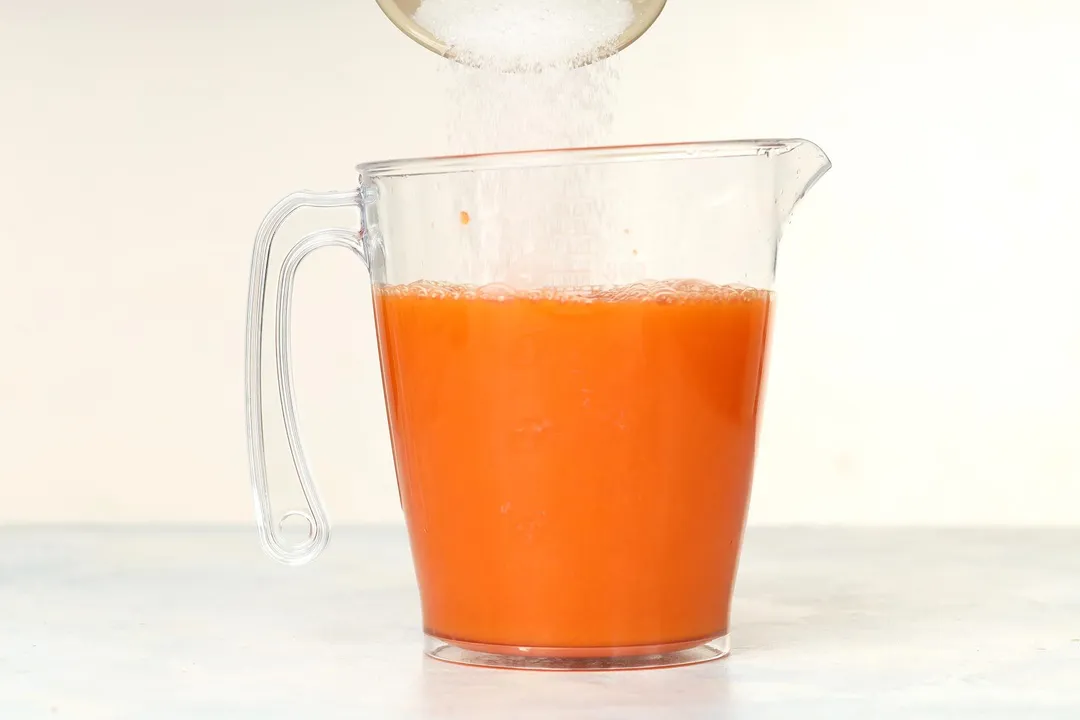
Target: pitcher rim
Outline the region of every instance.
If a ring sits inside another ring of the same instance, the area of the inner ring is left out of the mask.
[[[780,138],[662,143],[511,151],[386,160],[357,164],[356,169],[362,183],[366,179],[455,173],[462,172],[602,164],[624,162],[781,155],[791,151],[802,145],[818,146],[808,140],[797,138]]]

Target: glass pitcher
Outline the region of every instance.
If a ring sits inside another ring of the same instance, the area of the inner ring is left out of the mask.
[[[542,151],[380,162],[358,165],[359,188],[342,192],[292,194],[268,213],[255,239],[248,300],[246,392],[250,468],[262,545],[271,556],[290,565],[307,562],[324,550],[331,528],[300,444],[290,361],[291,295],[297,268],[310,253],[329,245],[349,249],[366,265],[371,278],[383,384],[397,478],[420,594],[427,654],[466,664],[539,669],[611,669],[678,665],[722,657],[728,653],[729,611],[753,469],[778,241],[793,206],[831,166],[821,148],[804,140],[762,140]],[[263,327],[272,301],[272,342],[283,422],[303,501],[271,504],[264,444]],[[306,236],[289,249],[277,270],[274,300],[267,298],[272,245],[284,220],[299,207],[358,208],[359,227],[325,229]],[[292,543],[283,522],[306,524],[307,536]]]

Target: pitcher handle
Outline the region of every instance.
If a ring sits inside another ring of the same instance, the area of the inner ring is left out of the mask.
[[[329,540],[330,522],[311,475],[298,430],[291,362],[291,303],[296,271],[303,260],[312,252],[324,247],[342,247],[350,250],[368,265],[358,230],[342,228],[325,229],[307,235],[290,250],[282,262],[279,275],[275,320],[277,386],[283,420],[293,464],[307,509],[289,509],[275,518],[269,489],[264,439],[262,356],[264,319],[270,255],[277,232],[288,217],[300,207],[335,207],[358,206],[359,191],[321,193],[299,192],[286,197],[267,214],[256,234],[249,285],[246,337],[246,376],[245,380],[249,469],[254,495],[257,523],[263,548],[271,557],[285,564],[298,565],[309,562],[321,553]],[[295,517],[307,522],[307,537],[298,543],[287,542],[282,531],[283,522]]]

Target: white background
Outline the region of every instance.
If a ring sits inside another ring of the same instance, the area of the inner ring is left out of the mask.
[[[751,520],[757,523],[954,524],[1058,524],[1080,522],[1080,253],[1074,202],[1080,194],[1080,4],[1065,0],[672,0],[653,29],[624,55],[614,141],[637,142],[779,136],[806,136],[829,152],[835,167],[798,208],[782,247],[777,325]],[[281,196],[297,188],[349,188],[357,161],[445,152],[446,96],[438,80],[440,62],[393,29],[371,0],[41,0],[35,4],[0,0],[0,459],[0,522],[251,522],[242,388],[244,309],[252,234],[265,211]],[[298,288],[298,384],[309,451],[335,521],[399,520],[364,270],[344,254],[326,253],[306,264]]]

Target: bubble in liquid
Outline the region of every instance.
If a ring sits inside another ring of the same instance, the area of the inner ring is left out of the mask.
[[[638,282],[623,286],[619,286],[605,290],[598,294],[598,298],[605,300],[617,301],[638,300],[646,300],[652,295],[653,291],[648,282]]]
[[[511,286],[503,283],[492,283],[477,288],[476,293],[477,297],[496,300],[501,302],[508,299],[512,299],[519,296],[519,292]]]

